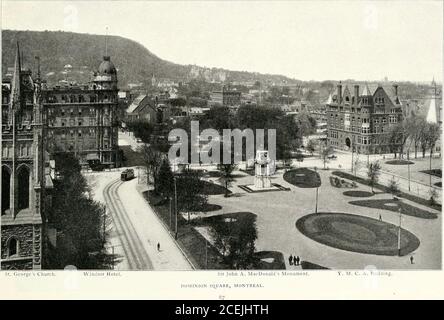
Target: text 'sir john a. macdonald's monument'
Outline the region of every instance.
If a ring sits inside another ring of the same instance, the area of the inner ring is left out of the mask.
[[[332,2],[327,6],[298,2],[252,3],[249,11],[235,2],[215,14],[208,3],[208,23],[200,24],[197,11],[183,9],[184,3],[126,2],[130,15],[115,21],[108,19],[123,10],[120,2],[109,1],[105,11],[98,1],[67,8],[62,2],[40,3],[7,1],[2,3],[2,80],[1,103],[1,269],[197,270],[246,269],[305,270],[316,269],[441,270],[442,214],[442,36],[442,2],[373,3],[369,12],[367,3]],[[258,24],[272,9],[279,13],[279,25]],[[25,8],[35,27],[12,17]],[[224,30],[247,22],[251,25],[227,37]],[[189,21],[168,26],[158,24],[159,14],[163,21]],[[418,19],[417,8],[428,14],[428,19]],[[418,23],[426,27],[413,28]]]

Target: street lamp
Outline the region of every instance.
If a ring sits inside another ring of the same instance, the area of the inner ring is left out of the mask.
[[[318,211],[318,191],[319,187],[317,187],[316,190],[316,200],[315,213],[319,212]]]
[[[401,256],[401,231],[402,215],[402,210],[400,204],[398,209],[399,213],[399,220],[398,237],[398,256]]]

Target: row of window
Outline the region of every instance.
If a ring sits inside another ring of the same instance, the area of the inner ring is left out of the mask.
[[[80,107],[78,108],[68,108],[70,109],[60,108],[55,109],[53,108],[48,108],[48,115],[59,115],[64,116],[69,114],[71,116],[78,115],[80,116],[85,114],[86,115],[94,116],[98,113],[96,108],[84,108]],[[103,109],[103,113],[107,115],[110,111],[108,107],[104,107]]]
[[[45,100],[46,103],[83,103],[90,102],[94,103],[95,102],[115,102],[116,100],[115,96],[113,95],[110,96],[106,95],[102,96],[104,97],[99,97],[95,95],[62,95],[58,96],[52,95],[51,96],[47,96]]]
[[[77,126],[85,126],[83,125],[92,126],[96,126],[97,122],[95,118],[89,118],[88,121],[87,121],[83,119],[69,119],[69,121],[66,119],[61,119],[60,124],[61,127],[65,127],[69,125],[70,127]],[[49,127],[53,127],[57,125],[56,121],[50,119],[49,123]],[[106,119],[103,119],[103,125],[105,126],[109,126],[110,122],[108,118],[104,118]]]

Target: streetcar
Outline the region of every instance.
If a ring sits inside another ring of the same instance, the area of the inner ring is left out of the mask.
[[[134,170],[132,169],[128,169],[124,170],[121,174],[121,180],[124,181],[130,180],[134,178],[135,177],[134,172]]]

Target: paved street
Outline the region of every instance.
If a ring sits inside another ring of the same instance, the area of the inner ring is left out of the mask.
[[[126,182],[120,181],[120,170],[111,172],[99,172],[85,174],[87,179],[92,188],[96,200],[106,203],[108,211],[112,216],[113,226],[108,244],[109,252],[114,248],[114,253],[118,255],[116,269],[121,270],[192,270],[191,266],[155,214],[139,192],[137,188],[137,178]],[[157,243],[161,244],[161,250],[157,252]]]

